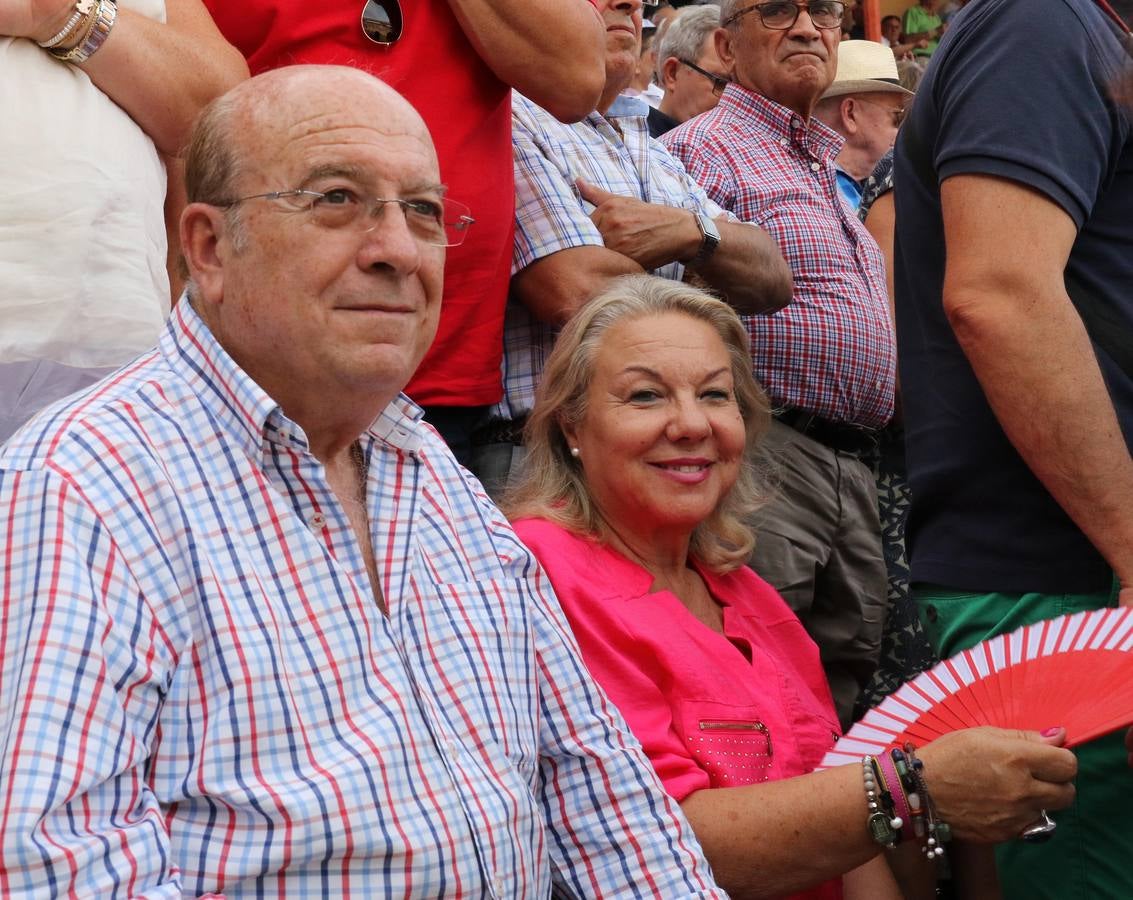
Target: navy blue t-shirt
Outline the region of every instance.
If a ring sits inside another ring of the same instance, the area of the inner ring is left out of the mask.
[[[1004,435],[946,319],[941,301],[945,256],[938,183],[955,174],[999,176],[1035,188],[1065,210],[1080,228],[1066,270],[1102,298],[1133,335],[1133,142],[1129,112],[1111,100],[1107,87],[1128,60],[1119,42],[1117,27],[1089,0],[975,0],[957,14],[933,58],[898,141],[895,175],[897,333],[912,501],[907,533],[912,579],[973,591],[1089,592],[1108,589],[1112,575],[1101,557],[1037,480]],[[1098,357],[1127,440],[1133,444],[1133,381],[1099,349]],[[1011,254],[1014,236],[1007,232],[988,252]]]

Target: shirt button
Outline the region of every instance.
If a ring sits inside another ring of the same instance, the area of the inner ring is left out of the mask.
[[[813,162],[809,165],[811,169],[816,172],[820,170],[821,166],[818,162]]]
[[[786,147],[790,147],[790,141],[785,138],[781,138],[779,142],[781,146]]]
[[[326,525],[326,518],[322,513],[316,512],[307,520],[311,529],[323,529]]]

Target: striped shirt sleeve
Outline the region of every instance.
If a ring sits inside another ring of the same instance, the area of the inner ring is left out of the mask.
[[[50,471],[0,471],[0,512],[4,534],[0,562],[4,588],[0,644],[0,894],[114,896],[180,897],[179,873],[173,863],[164,818],[146,782],[144,770],[174,652],[173,642],[160,626],[110,535],[74,485]]]

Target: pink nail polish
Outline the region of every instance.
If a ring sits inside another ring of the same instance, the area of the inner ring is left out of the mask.
[[[1047,728],[1040,732],[1041,736],[1046,737],[1050,737],[1054,736],[1061,730],[1061,726],[1053,726],[1048,728]]]

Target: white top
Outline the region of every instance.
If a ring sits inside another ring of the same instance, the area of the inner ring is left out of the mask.
[[[30,40],[0,37],[0,108],[3,112],[0,177],[0,363],[44,359],[79,367],[118,366],[154,344],[169,308],[164,207],[166,176],[163,164],[150,138],[77,67],[57,60]],[[119,6],[164,22],[165,0],[120,0]]]

